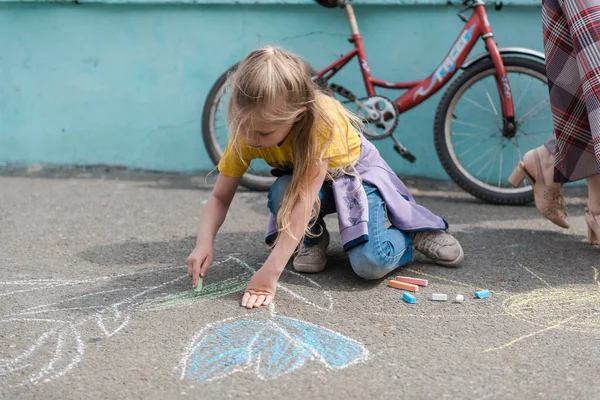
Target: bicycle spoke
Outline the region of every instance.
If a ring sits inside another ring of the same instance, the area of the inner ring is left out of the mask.
[[[455,143],[454,142],[454,146],[458,147],[460,145],[463,143],[464,143],[470,140],[469,138],[465,138],[467,139],[463,139]]]
[[[500,167],[498,171],[498,185],[500,188],[501,184],[501,178],[503,163],[503,154],[504,146],[502,143],[501,147],[500,156]]]
[[[493,115],[496,116],[498,115],[494,107],[494,111],[492,111],[472,100],[464,96],[463,95],[463,99],[481,109],[484,110]],[[493,108],[493,103],[492,106]],[[491,102],[491,99],[490,100]]]
[[[494,121],[497,125],[499,122],[499,116],[492,111],[482,106],[485,102],[480,98],[480,94],[481,90],[474,90],[474,86],[472,86],[463,94],[462,98],[468,101],[473,104],[479,108],[482,108],[489,113],[484,114],[480,114],[481,117],[487,120]],[[472,94],[475,100],[470,99],[467,95]],[[482,81],[484,88],[486,86],[484,81]]]
[[[520,148],[517,144],[517,146],[515,146],[517,150],[518,156],[519,154],[519,159],[522,160],[523,158],[523,156],[520,150]]]
[[[527,92],[533,81],[531,79],[529,82],[522,93],[517,101],[516,105],[514,106],[514,110],[516,110],[520,104],[522,100],[523,99],[526,92]]]
[[[489,131],[492,129],[478,125],[457,120],[455,118],[453,122],[458,123],[463,125],[477,128],[482,129],[484,129]]]
[[[515,160],[515,152],[510,153],[512,154],[511,163],[512,166],[516,166],[520,160],[521,159]]]
[[[491,159],[478,171],[476,175],[478,175],[490,164],[496,159],[497,155],[497,153],[493,158],[489,158]],[[486,176],[485,182],[488,183],[489,181],[490,174],[491,170],[491,167],[490,170]]]
[[[487,151],[483,153],[470,163],[467,167],[471,167],[475,162],[480,160],[480,159],[484,157],[492,151],[495,149],[492,147]]]
[[[488,90],[487,91],[487,87],[484,86],[484,87],[486,91],[486,95],[493,109],[494,114],[497,116],[498,116],[498,113],[494,105],[491,97]]]
[[[542,134],[547,135],[549,135],[549,133],[547,130],[535,132],[529,133],[531,132],[527,132],[521,129],[520,131],[523,135],[524,136],[538,136]]]
[[[487,85],[488,87],[488,82],[490,77],[485,78],[487,79],[482,79],[480,82],[486,94],[488,92]],[[486,99],[481,99],[481,97],[479,96],[477,96],[477,100],[481,103],[479,104],[484,104]],[[482,92],[480,88],[477,92],[480,96]],[[476,87],[475,86],[474,84],[472,88]]]
[[[477,137],[482,136],[478,133],[471,133],[455,132],[451,132],[451,135],[460,136],[475,137]]]
[[[517,141],[517,143],[516,143],[512,141],[514,140],[509,140],[509,141],[516,149],[519,156],[519,160],[522,160],[523,158],[523,156],[520,150],[520,148]],[[516,137],[515,140],[517,140]]]
[[[511,140],[509,142],[514,146],[517,151],[518,157],[519,157],[519,161],[522,161],[523,159],[523,155],[521,152],[520,147],[518,141],[515,137],[516,143]],[[525,184],[526,180],[524,180],[522,184],[521,182],[521,186],[527,186],[527,184]]]
[[[551,121],[552,117],[550,116],[551,117],[545,116],[539,116],[541,117],[536,117],[528,118],[526,122],[538,121],[541,120],[548,121],[550,119]]]
[[[549,103],[549,99],[544,99],[537,104],[530,110],[523,115],[517,122],[522,125],[525,122],[534,116],[540,113],[545,107],[545,105]]]

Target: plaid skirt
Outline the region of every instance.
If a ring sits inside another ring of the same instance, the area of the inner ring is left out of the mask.
[[[555,155],[555,168],[554,181],[562,183],[577,181],[600,173],[600,0],[543,0],[542,14],[544,46],[554,132],[545,144],[546,148]]]

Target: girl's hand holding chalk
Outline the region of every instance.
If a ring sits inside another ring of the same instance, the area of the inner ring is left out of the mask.
[[[186,260],[186,263],[188,267],[188,274],[192,279],[192,287],[196,288],[198,285],[199,278],[203,277],[211,265],[213,260],[213,250],[212,243],[208,244],[210,245],[198,244]]]

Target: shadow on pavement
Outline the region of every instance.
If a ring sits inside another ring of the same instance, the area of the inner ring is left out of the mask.
[[[368,290],[399,274],[425,277],[432,283],[449,283],[453,281],[476,287],[509,292],[519,292],[545,286],[558,287],[567,284],[594,284],[594,267],[600,268],[597,262],[600,250],[583,242],[583,237],[551,231],[512,229],[477,228],[464,232],[458,232],[454,235],[460,240],[465,252],[465,263],[459,268],[446,268],[434,264],[417,252],[413,263],[395,270],[382,280],[366,281],[355,275],[341,246],[339,235],[334,234],[328,252],[328,266],[324,272],[308,276],[328,291],[341,291]],[[121,266],[144,265],[182,265],[181,273],[185,273],[185,260],[194,246],[196,238],[191,236],[168,241],[148,242],[132,241],[90,248],[79,254],[82,258],[100,265]],[[262,232],[221,233],[215,243],[215,261],[226,259],[230,255],[240,259],[253,268],[259,268],[268,256],[270,250],[264,245]]]

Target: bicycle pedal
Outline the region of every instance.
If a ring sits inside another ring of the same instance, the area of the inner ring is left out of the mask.
[[[416,158],[413,154],[409,153],[405,154],[402,154],[403,159],[404,158],[411,163],[412,163],[416,162]]]
[[[405,148],[399,144],[397,142],[394,146],[395,151],[399,153],[403,158],[412,163],[416,162],[416,157]]]

